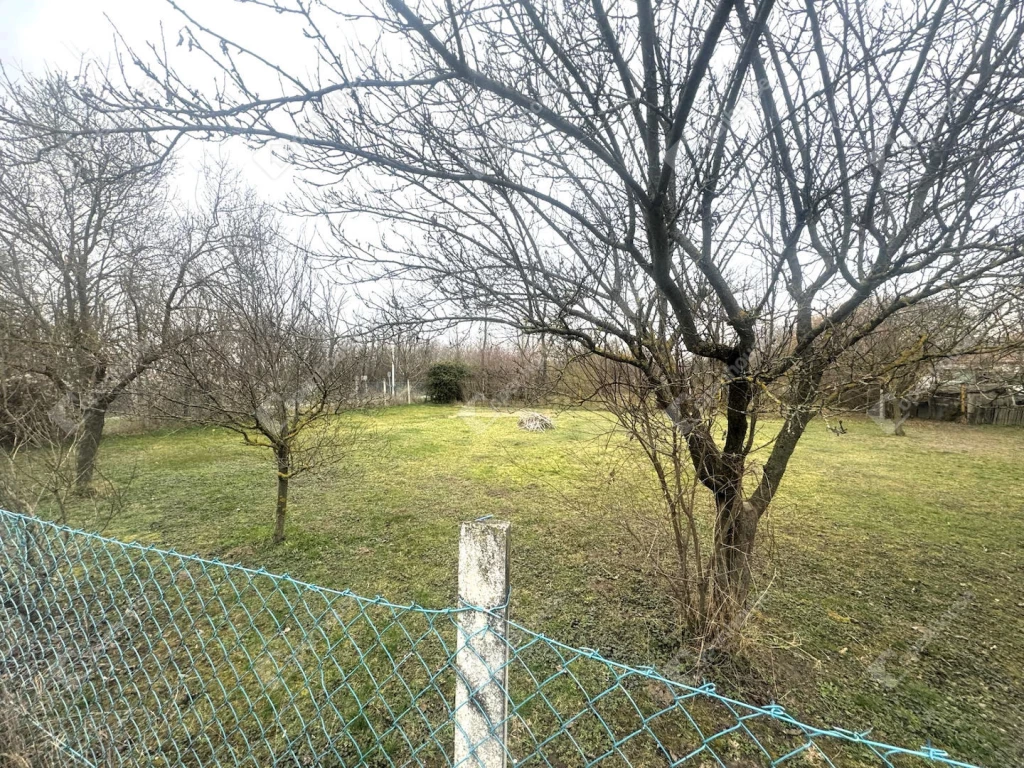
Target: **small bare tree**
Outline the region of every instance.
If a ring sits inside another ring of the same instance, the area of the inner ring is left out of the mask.
[[[240,435],[246,445],[270,449],[278,475],[273,543],[284,542],[290,482],[299,475],[339,461],[354,437],[352,427],[341,427],[332,417],[353,405],[354,364],[338,330],[337,298],[301,248],[287,245],[274,213],[249,196],[236,206],[233,243],[218,266],[216,283],[211,284],[201,332],[180,348],[168,370],[183,378],[191,398],[176,404],[186,406],[189,420],[224,427]]]
[[[561,372],[558,391],[574,403],[612,417],[608,443],[613,469],[609,476],[611,508],[626,532],[636,541],[644,568],[651,568],[665,586],[677,612],[683,638],[698,648],[713,647],[719,639],[726,606],[715,605],[716,571],[723,566],[714,559],[726,551],[714,503],[701,491],[704,487],[685,438],[659,402],[656,388],[632,365],[585,353],[572,358]],[[676,363],[689,379],[692,399],[700,403],[707,422],[701,426],[712,432],[723,430],[722,416],[726,408],[714,369],[705,362],[680,354]],[[761,396],[756,396],[750,407],[751,428],[747,438],[752,444],[762,409]],[[745,451],[753,451],[754,445],[744,445]]]

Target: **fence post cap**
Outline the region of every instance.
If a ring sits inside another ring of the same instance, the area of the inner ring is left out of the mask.
[[[511,521],[496,518],[492,515],[488,515],[477,519],[464,521],[461,524],[462,530],[485,529],[495,528],[505,531],[509,530],[511,526]]]
[[[508,520],[463,521],[460,534],[459,569],[459,597],[466,605],[486,609],[493,609],[503,605],[507,599],[508,582],[509,532],[512,525]]]

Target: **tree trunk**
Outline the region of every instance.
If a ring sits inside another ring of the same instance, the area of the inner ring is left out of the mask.
[[[751,560],[753,555],[759,518],[755,508],[742,497],[742,469],[735,474],[734,484],[716,498],[717,512],[713,548],[709,566],[711,593],[705,618],[705,635],[712,645],[727,644],[744,617],[747,600],[752,584]]]
[[[901,405],[897,412],[894,415],[894,435],[899,436],[906,436],[904,425],[906,421],[910,418],[911,412],[910,407],[904,408]]]
[[[96,458],[105,427],[106,407],[91,406],[84,409],[82,423],[79,430],[76,460],[76,488],[79,493],[89,492],[93,478]]]
[[[547,404],[548,384],[548,346],[546,336],[543,332],[540,336],[540,344],[541,360],[539,382],[540,391],[539,394],[539,401],[543,404]]]
[[[276,510],[274,531],[272,540],[274,544],[281,544],[285,539],[285,525],[288,501],[288,491],[290,475],[290,449],[286,446],[282,446],[275,449],[278,476]]]

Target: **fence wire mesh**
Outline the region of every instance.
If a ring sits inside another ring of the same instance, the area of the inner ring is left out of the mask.
[[[467,738],[456,705],[460,616],[474,607],[433,610],[323,588],[283,576],[115,540],[0,510],[0,683],[32,724],[50,737],[71,762],[93,766],[453,766],[456,735]],[[653,670],[616,664],[594,651],[558,643],[490,612],[481,632],[496,633],[509,652],[488,686],[501,686],[507,713],[505,721],[491,723],[489,741],[497,737],[512,766],[677,766],[745,768],[756,766],[968,766],[933,748],[906,749],[878,743],[865,734],[803,724],[777,706],[757,707],[719,695],[711,685],[692,687],[667,679]],[[480,750],[471,749],[462,763],[481,764]],[[462,643],[472,651],[475,638],[463,635]],[[462,706],[476,706],[476,690]]]

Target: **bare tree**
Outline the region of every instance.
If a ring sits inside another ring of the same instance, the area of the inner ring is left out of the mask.
[[[109,82],[91,103],[146,119],[146,133],[242,135],[257,143],[280,142],[282,156],[312,173],[309,208],[328,217],[349,213],[376,217],[387,234],[379,242],[353,241],[373,275],[408,281],[410,311],[438,319],[510,324],[528,333],[564,338],[596,355],[634,367],[683,438],[698,478],[714,502],[714,547],[707,557],[712,587],[707,609],[726,629],[744,616],[757,531],[820,399],[822,378],[840,356],[908,307],[951,290],[970,291],[978,303],[1000,303],[1000,288],[1020,278],[1024,117],[1024,7],[1013,0],[879,4],[861,0],[718,0],[712,3],[508,0],[490,3],[268,0],[239,6],[239,23],[219,32],[185,10],[178,47],[154,45],[145,51],[124,47],[125,82]],[[768,387],[779,393],[783,420],[764,456],[752,466],[754,397]],[[317,66],[294,65],[243,36],[261,20],[305,43]],[[200,58],[219,73],[215,88],[188,80],[179,57]],[[702,397],[689,378],[694,367],[714,372],[722,397]],[[723,440],[717,424],[719,402],[725,403]]]
[[[846,350],[825,377],[822,386],[825,403],[865,410],[896,436],[905,436],[905,423],[913,415],[916,404],[927,396],[941,381],[940,369],[958,362],[961,366],[973,360],[991,361],[1024,348],[1024,339],[1011,290],[997,305],[987,301],[979,311],[952,291],[940,299],[923,301],[900,312],[874,332]],[[861,312],[869,318],[873,309],[869,307]]]
[[[99,473],[97,484],[99,492],[83,503],[76,492],[78,476],[76,457],[82,437],[75,418],[67,416],[67,401],[49,378],[40,374],[24,372],[17,361],[19,340],[23,335],[17,327],[18,313],[4,312],[0,317],[0,508],[31,515],[46,511],[47,517],[66,523],[73,511],[90,511],[94,523],[111,519],[125,507],[133,477],[121,478],[117,482]],[[9,348],[12,343],[16,348],[14,352]]]
[[[197,233],[186,216],[173,221],[167,189],[167,167],[140,136],[101,132],[119,125],[75,97],[79,85],[61,74],[48,77],[0,80],[0,102],[7,111],[56,131],[87,131],[82,135],[57,139],[28,132],[8,123],[0,136],[0,298],[13,319],[4,352],[7,366],[19,369],[22,374],[46,377],[64,401],[63,416],[70,421],[77,457],[77,487],[84,492],[90,486],[109,408],[133,383],[179,343],[186,331],[175,322],[197,282],[194,265],[209,246],[209,232]]]
[[[179,349],[168,371],[184,379],[190,399],[178,404],[186,406],[189,420],[224,427],[240,435],[246,444],[271,450],[278,474],[273,543],[284,542],[290,483],[296,476],[339,461],[356,436],[353,426],[342,426],[332,417],[354,404],[354,364],[338,329],[339,318],[331,312],[338,299],[302,249],[286,244],[276,214],[249,195],[234,206],[233,242],[217,269],[217,280],[211,285],[202,331]]]

